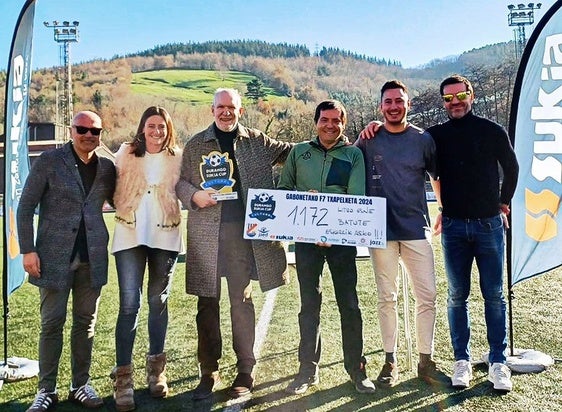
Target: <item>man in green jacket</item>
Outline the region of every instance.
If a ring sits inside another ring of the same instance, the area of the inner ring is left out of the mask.
[[[354,246],[331,245],[324,243],[313,244],[296,242],[295,246],[296,266],[300,289],[301,309],[299,316],[300,339],[299,356],[300,367],[297,377],[286,389],[287,393],[298,394],[306,392],[309,387],[318,384],[318,367],[321,351],[320,324],[320,313],[322,298],[320,280],[325,260],[329,264],[341,320],[344,366],[359,393],[372,393],[376,389],[367,376],[365,366],[366,362],[363,352],[362,319],[356,290],[357,272],[355,261],[357,252]],[[327,100],[317,106],[314,118],[318,135],[315,139],[297,144],[291,151],[282,172],[278,186],[279,189],[343,194],[365,195],[365,168],[362,154],[359,148],[347,144],[343,133],[347,119],[346,110],[341,102],[334,100]]]

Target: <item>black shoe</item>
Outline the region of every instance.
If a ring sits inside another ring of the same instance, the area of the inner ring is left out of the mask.
[[[49,410],[53,408],[58,402],[58,396],[56,392],[48,392],[44,389],[41,389],[36,395],[34,401],[30,407],[28,408],[26,412],[44,412]]]
[[[376,388],[372,381],[367,377],[365,366],[364,364],[361,364],[360,369],[355,372],[353,376],[350,376],[353,383],[357,392],[365,394],[368,393],[375,393]]]
[[[200,382],[193,392],[192,397],[193,400],[200,400],[205,399],[212,395],[213,392],[220,383],[221,379],[218,370],[210,374],[202,374]]]
[[[228,394],[233,398],[238,398],[250,394],[253,388],[253,384],[254,380],[250,373],[238,373],[229,390]]]
[[[295,379],[289,384],[285,390],[286,393],[293,394],[302,394],[306,392],[311,386],[316,386],[319,382],[319,378],[318,374],[308,375],[303,373],[299,373]]]
[[[436,364],[433,360],[429,360],[422,363],[418,363],[418,377],[423,380],[428,384],[449,385],[451,384],[451,379],[444,373],[438,369]]]
[[[88,383],[76,389],[72,389],[69,393],[68,399],[69,401],[90,409],[99,408],[104,404],[102,399],[97,394],[94,388]]]
[[[398,368],[396,364],[389,362],[385,362],[382,369],[377,378],[377,381],[381,386],[389,388],[395,386],[398,380]]]

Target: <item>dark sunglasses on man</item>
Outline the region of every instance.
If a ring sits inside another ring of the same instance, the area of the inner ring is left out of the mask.
[[[72,127],[74,127],[77,133],[81,135],[85,135],[89,130],[91,134],[95,136],[99,136],[101,133],[103,129],[101,128],[92,127],[90,128],[82,126],[73,125]]]

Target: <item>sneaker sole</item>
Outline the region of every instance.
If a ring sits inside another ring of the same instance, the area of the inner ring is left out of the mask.
[[[243,397],[248,395],[251,394],[252,389],[240,390],[231,389],[228,391],[228,395],[232,398],[236,399],[237,398]]]
[[[471,385],[459,382],[452,382],[451,385],[453,388],[460,389],[465,389],[469,387]]]
[[[298,395],[306,393],[311,387],[316,386],[316,384],[310,384],[305,387],[301,387],[293,389],[294,388],[287,388],[286,387],[285,392],[292,395]]]
[[[356,387],[355,386],[356,391],[361,394],[371,394],[376,393],[376,389],[374,388],[368,388],[364,390],[361,390]]]
[[[247,396],[252,393],[252,388],[247,388],[237,387],[236,389],[231,387],[228,391],[228,396],[235,399],[238,398],[243,398],[241,397]]]
[[[308,391],[310,388],[319,384],[319,379],[317,376],[314,380],[310,381],[306,384],[304,384],[295,388],[290,387],[290,386],[285,389],[285,393],[296,395],[302,394]]]
[[[513,387],[511,386],[497,385],[491,380],[489,379],[487,380],[493,384],[493,389],[497,391],[504,392],[508,392],[512,391]]]
[[[102,399],[100,403],[93,404],[91,405],[87,405],[83,402],[78,399],[73,397],[69,397],[68,400],[72,403],[84,407],[82,408],[91,409],[98,409],[104,406],[104,403]]]
[[[380,386],[384,388],[392,388],[397,385],[398,382],[397,381],[391,382],[385,382],[377,380],[376,383]]]
[[[512,387],[506,387],[502,386],[500,387],[495,385],[493,386],[494,390],[501,392],[508,392],[512,391]]]

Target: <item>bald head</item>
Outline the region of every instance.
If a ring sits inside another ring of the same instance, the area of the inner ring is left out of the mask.
[[[81,159],[89,159],[93,156],[94,150],[100,145],[100,137],[102,129],[102,122],[100,116],[91,111],[80,111],[73,118],[71,130],[71,134],[74,149]]]
[[[75,114],[73,118],[72,125],[82,125],[83,122],[87,122],[93,125],[89,127],[95,127],[102,128],[102,121],[99,115],[92,111],[86,111],[81,111]]]

